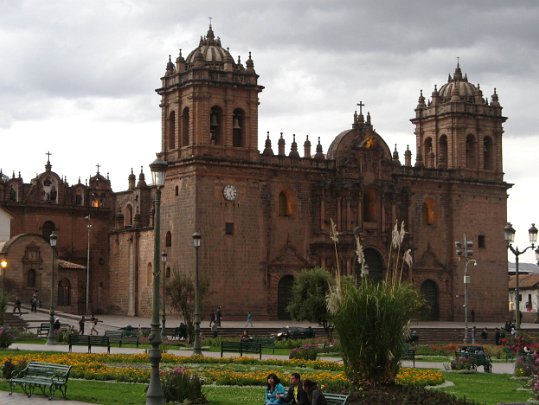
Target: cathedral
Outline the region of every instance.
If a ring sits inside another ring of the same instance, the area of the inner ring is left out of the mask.
[[[166,281],[176,272],[193,275],[195,267],[194,231],[202,235],[199,261],[200,277],[209,286],[203,300],[203,316],[221,305],[225,320],[244,319],[249,310],[257,320],[288,319],[286,307],[295,276],[303,269],[321,266],[334,274],[337,264],[343,273],[357,278],[359,270],[354,243],[356,235],[362,242],[369,277],[380,280],[385,276],[393,226],[403,221],[407,233],[404,242],[415,260],[410,278],[429,304],[419,316],[426,320],[464,320],[464,263],[455,253],[455,241],[471,240],[477,265],[469,268],[468,307],[479,321],[497,321],[508,314],[507,255],[502,231],[506,223],[508,183],[503,179],[502,140],[504,120],[495,88],[489,100],[458,66],[443,85],[434,87],[429,99],[421,91],[411,119],[415,129],[414,160],[409,146],[401,159],[395,147],[393,152],[373,127],[373,119],[362,108],[350,115],[353,124],[336,135],[326,152],[318,140],[265,136],[264,149],[259,151],[258,108],[263,92],[250,52],[244,63],[234,59],[210,26],[196,48],[184,57],[181,51],[174,62],[170,57],[158,89],[162,125],[160,158],[168,163],[161,199],[159,240],[169,259],[164,264],[153,262],[155,187],[147,183],[143,168],[137,176],[131,169],[125,191],[112,191],[109,178],[98,171],[85,183],[70,184],[53,170],[49,154],[44,171],[26,184],[20,176],[0,174],[0,225],[9,224],[9,239],[0,242],[0,255],[10,263],[2,276],[3,287],[10,300],[17,295],[26,303],[37,289],[44,307],[48,307],[51,269],[55,268],[54,299],[58,309],[82,314],[88,304],[92,312],[147,316],[151,313],[152,274],[156,265],[163,266]],[[339,264],[329,234],[332,220],[339,231]],[[48,241],[52,230],[58,235],[55,261]]]

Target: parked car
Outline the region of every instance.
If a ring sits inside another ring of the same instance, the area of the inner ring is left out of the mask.
[[[277,340],[298,339],[313,338],[315,337],[315,333],[311,327],[291,327],[287,326],[287,327],[281,329],[276,333],[272,335],[276,341]]]

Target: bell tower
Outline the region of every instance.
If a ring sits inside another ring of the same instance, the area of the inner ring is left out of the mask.
[[[503,124],[507,118],[502,116],[502,111],[495,88],[490,101],[483,97],[479,84],[475,86],[468,81],[467,75],[463,76],[459,62],[452,77],[450,73],[447,82],[438,89],[435,85],[428,105],[421,91],[416,110],[416,117],[410,120],[415,126],[417,154],[416,166],[441,169],[463,169],[468,177],[474,177],[503,181],[502,146]]]
[[[210,23],[207,35],[201,38],[198,46],[184,59],[181,49],[174,65],[170,56],[166,68],[165,74],[161,79],[162,86],[155,91],[161,96],[162,128],[162,149],[165,159],[170,162],[195,156],[210,156],[220,158],[247,160],[255,159],[258,155],[258,94],[264,87],[259,85],[250,51],[244,67],[239,58],[235,62],[228,49],[222,48],[220,38],[216,37]]]

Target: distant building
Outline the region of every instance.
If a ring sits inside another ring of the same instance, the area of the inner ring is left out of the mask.
[[[210,28],[197,47],[184,58],[181,52],[174,62],[170,58],[158,89],[162,120],[161,155],[168,163],[161,208],[161,246],[169,253],[164,276],[168,279],[174,271],[193,274],[195,254],[192,242],[192,232],[201,232],[200,270],[209,287],[203,306],[204,314],[221,305],[224,319],[243,319],[249,310],[258,319],[287,319],[286,307],[294,279],[302,269],[320,265],[334,273],[336,264],[333,244],[329,238],[330,219],[334,220],[339,231],[339,266],[346,275],[357,276],[359,269],[354,251],[355,235],[361,238],[371,278],[383,280],[393,224],[404,221],[407,232],[403,248],[412,250],[415,263],[411,272],[405,269],[406,277],[421,291],[429,304],[421,316],[430,320],[463,320],[464,265],[455,257],[454,240],[461,240],[464,233],[475,243],[474,252],[479,265],[469,269],[468,308],[474,308],[477,321],[497,320],[507,315],[507,256],[503,236],[507,207],[507,183],[503,180],[502,141],[504,116],[495,90],[488,101],[480,88],[470,83],[458,65],[445,84],[434,88],[429,101],[420,93],[412,122],[416,129],[415,162],[408,147],[403,162],[376,131],[370,114],[363,111],[363,102],[352,117],[352,126],[338,134],[325,154],[319,141],[314,146],[306,136],[301,149],[295,137],[279,136],[275,145],[267,133],[263,152],[259,151],[258,107],[263,86],[259,85],[251,53],[244,63],[235,60]],[[32,233],[47,239],[53,229],[58,233],[58,255],[63,260],[85,266],[88,214],[91,218],[90,243],[91,302],[93,310],[132,315],[150,315],[153,262],[153,187],[147,186],[142,170],[138,178],[130,171],[127,190],[113,193],[108,180],[98,172],[86,186],[80,183],[70,186],[52,170],[48,160],[45,171],[28,184],[15,177],[0,182],[0,206],[13,215],[11,234]],[[80,282],[70,278],[80,309],[84,302]],[[22,275],[13,287],[27,295],[31,290]],[[19,263],[13,272],[25,272],[23,256],[10,259]]]

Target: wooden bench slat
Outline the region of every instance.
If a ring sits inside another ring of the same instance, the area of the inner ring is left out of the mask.
[[[324,397],[326,398],[327,402],[328,405],[347,405],[349,396],[347,395],[342,394],[324,393]]]
[[[262,353],[262,349],[261,344],[257,343],[249,342],[221,342],[221,358],[224,352],[239,352],[241,357],[244,353],[259,354],[259,358],[261,359]]]

